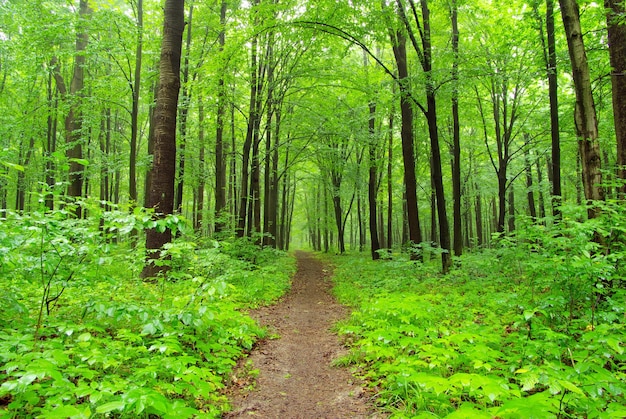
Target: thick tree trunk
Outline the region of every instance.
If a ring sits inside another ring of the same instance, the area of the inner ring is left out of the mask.
[[[398,78],[400,86],[401,100],[401,132],[405,190],[406,207],[408,223],[408,238],[411,243],[416,245],[422,242],[421,228],[419,218],[417,199],[417,184],[415,170],[415,162],[413,132],[413,111],[410,96],[410,89],[408,75],[408,66],[406,50],[406,38],[401,30],[396,33],[391,35],[391,39],[398,72]],[[420,257],[412,251],[411,256],[414,260]]]
[[[150,194],[150,203],[154,208],[158,218],[171,214],[174,208],[174,189],[176,169],[176,124],[178,99],[181,82],[180,77],[180,70],[182,43],[182,37],[185,25],[184,18],[184,0],[166,0],[164,11],[163,39],[162,43],[159,70],[159,88],[155,113],[154,148],[154,154]],[[146,233],[147,262],[142,273],[142,277],[149,278],[166,271],[166,266],[159,266],[154,261],[160,257],[159,250],[172,239],[172,232],[169,228],[161,232],[156,229],[149,229]]]
[[[601,156],[598,138],[598,126],[589,70],[580,22],[578,5],[575,0],[559,0],[564,25],[567,39],[576,96],[575,123],[579,142],[579,152],[581,159],[584,194],[587,201],[596,201],[604,199],[604,192],[602,187]],[[600,211],[597,206],[591,205],[588,210],[589,219],[596,217]]]
[[[617,174],[622,183],[619,187],[620,199],[626,198],[626,28],[624,17],[626,14],[626,8],[623,0],[605,0],[605,7],[607,10],[607,22],[610,62],[612,67],[611,72],[613,107],[614,121],[617,143],[617,163],[618,167]]]

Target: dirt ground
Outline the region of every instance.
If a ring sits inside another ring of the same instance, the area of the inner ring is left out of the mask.
[[[329,292],[331,286],[329,269],[307,252],[297,252],[298,270],[294,277],[291,290],[277,305],[262,308],[250,314],[262,324],[269,327],[270,337],[259,344],[236,371],[230,391],[233,410],[223,418],[258,418],[304,419],[381,418],[369,402],[369,395],[345,368],[331,366],[332,361],[344,353],[344,349],[330,329],[333,324],[347,315],[348,311],[336,301]],[[259,373],[252,391],[245,390],[251,383],[246,372],[252,369],[258,369]]]

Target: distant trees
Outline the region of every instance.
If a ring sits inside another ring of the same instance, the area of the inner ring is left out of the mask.
[[[0,7],[0,142],[0,211],[12,208],[26,213],[42,206],[51,210],[71,203],[81,217],[81,201],[98,197],[104,211],[117,205],[128,212],[141,204],[159,214],[174,213],[193,222],[196,234],[221,239],[240,238],[256,245],[287,249],[294,238],[320,250],[341,252],[369,247],[373,258],[409,249],[416,260],[440,253],[444,272],[451,266],[451,252],[459,255],[467,248],[490,246],[492,233],[508,233],[521,221],[549,224],[558,221],[561,203],[603,199],[604,183],[617,178],[621,198],[625,195],[624,96],[624,2],[605,0],[604,4],[559,0],[510,1],[500,8],[489,2],[389,0],[378,2],[309,2],[257,0],[241,6],[227,0],[187,3],[182,19],[162,33],[161,4],[139,0],[121,2],[55,1],[42,2],[4,2]],[[161,41],[175,30],[181,37],[181,64],[172,61],[178,54],[159,53]],[[562,82],[567,62],[556,66],[568,43],[574,86]],[[150,252],[156,252],[170,237],[147,232]],[[174,102],[175,79],[179,77],[181,101]],[[568,109],[576,109],[575,124],[565,122]],[[553,212],[546,211],[543,198],[552,194]],[[170,184],[175,185],[173,208],[169,205]],[[554,24],[560,12],[564,25]],[[179,110],[172,120],[172,105]],[[588,216],[598,215],[594,205]]]

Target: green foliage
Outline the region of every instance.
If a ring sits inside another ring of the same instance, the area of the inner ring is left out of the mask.
[[[125,211],[104,212],[91,205],[88,210],[93,216],[86,220],[71,218],[71,210],[21,215],[10,213],[0,224],[0,272],[4,279],[0,287],[0,417],[76,418],[101,417],[161,417],[165,418],[218,417],[228,404],[223,394],[224,382],[235,363],[265,333],[241,308],[272,302],[287,289],[294,266],[292,259],[264,250],[256,265],[229,256],[222,248],[238,244],[210,242],[199,245],[185,238],[176,241],[165,250],[172,264],[171,275],[154,282],[143,282],[137,278],[144,259],[142,250],[115,243],[115,237],[127,237],[132,231],[154,226],[150,214],[139,210],[131,214]],[[184,228],[184,220],[168,219],[166,223]]]
[[[626,296],[618,261],[624,257],[624,250],[613,240],[610,253],[591,239],[597,234],[602,235],[604,244],[622,234],[623,216],[606,208],[606,218],[589,222],[578,222],[565,211],[563,221],[555,227],[529,225],[518,231],[516,236],[502,238],[498,248],[462,257],[462,266],[443,278],[428,268],[401,261],[366,261],[362,258],[336,258],[336,291],[341,300],[354,306],[353,315],[339,328],[352,352],[339,363],[352,365],[379,393],[378,402],[393,413],[392,417],[486,417],[515,418],[624,417],[626,401],[626,333],[625,322]]]

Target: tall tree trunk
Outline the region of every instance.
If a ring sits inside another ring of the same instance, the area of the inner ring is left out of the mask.
[[[218,82],[218,101],[216,115],[216,133],[215,156],[215,232],[218,233],[224,229],[225,225],[222,213],[226,206],[226,167],[224,155],[224,143],[223,136],[225,123],[224,118],[226,109],[225,84],[225,68],[222,68]],[[227,5],[227,0],[222,0],[220,11],[220,32],[218,38],[220,53],[223,53],[225,45],[225,32]]]
[[[142,55],[143,41],[143,0],[137,0],[137,42],[135,56],[134,79],[131,85],[132,97],[131,122],[130,152],[129,169],[129,199],[132,205],[136,204],[138,199],[137,192],[136,166],[138,133],[139,129],[139,102],[141,82]]]
[[[544,194],[542,186],[543,184],[543,175],[540,158],[536,162],[537,177],[539,188],[538,198],[539,200],[539,217],[544,220],[546,216],[545,201]]]
[[[393,224],[393,184],[392,180],[393,164],[393,140],[394,118],[395,110],[392,103],[389,118],[389,124],[387,167],[387,247],[390,252],[393,246],[393,230],[392,232]],[[394,83],[393,88],[395,94],[395,85]]]
[[[459,61],[459,37],[457,0],[452,0],[450,8],[451,15],[453,60],[452,73],[453,84],[452,101],[452,106],[453,128],[452,135],[453,139],[452,148],[452,176],[453,198],[453,244],[454,254],[458,256],[462,255],[463,249],[462,219],[461,208],[462,197],[461,180],[461,161],[460,138],[459,105],[459,73],[458,69]]]
[[[273,34],[269,33],[268,49],[267,92],[267,108],[265,136],[264,183],[263,216],[263,236],[262,241],[264,245],[271,245],[272,240],[270,232],[270,225],[272,222],[272,216],[270,216],[270,208],[274,198],[272,178],[272,154],[273,122],[274,114],[276,105],[274,95],[274,82],[273,43]]]
[[[248,219],[250,184],[249,180],[250,172],[250,154],[255,135],[256,121],[258,119],[257,110],[257,95],[259,95],[258,88],[258,83],[259,73],[257,64],[258,44],[258,37],[254,36],[251,43],[251,65],[250,69],[251,73],[249,111],[249,116],[246,137],[244,141],[243,149],[241,175],[240,184],[241,184],[240,195],[241,195],[238,213],[237,227],[236,232],[238,237],[244,237],[246,233],[246,224],[252,221]]]
[[[580,22],[578,5],[576,0],[559,0],[564,25],[567,39],[576,96],[575,123],[578,137],[579,151],[582,167],[582,176],[585,199],[589,201],[604,200],[604,192],[602,187],[601,156],[598,138],[598,126],[594,101],[593,97],[589,70]],[[600,212],[599,208],[593,204],[588,207],[588,218],[595,218]]]
[[[525,167],[526,177],[527,196],[528,204],[529,214],[533,222],[536,222],[537,216],[533,187],[532,161],[531,160],[530,152],[527,148],[525,152],[526,156],[526,169]]]
[[[159,88],[155,113],[154,148],[154,154],[150,194],[150,203],[155,209],[158,218],[171,214],[174,208],[174,189],[176,169],[176,123],[179,92],[181,83],[180,76],[180,70],[182,47],[182,38],[185,24],[184,19],[184,0],[166,0],[164,11],[163,39],[162,43],[159,70]],[[159,250],[172,239],[172,231],[168,228],[161,232],[156,229],[147,229],[146,236],[147,262],[142,272],[144,278],[153,277],[167,270],[166,266],[158,266],[155,260],[160,258]]]
[[[83,160],[82,114],[81,109],[84,84],[84,71],[86,60],[85,53],[88,42],[88,34],[86,28],[77,31],[73,74],[68,91],[55,59],[53,60],[54,73],[58,91],[64,96],[69,95],[75,97],[72,101],[65,119],[66,145],[66,156],[69,161],[69,181],[67,195],[72,198],[79,198],[83,196],[84,171],[85,167]],[[91,15],[92,11],[87,0],[80,0],[79,7],[79,18],[84,21]],[[80,218],[82,214],[81,206],[77,206],[75,215]]]
[[[196,191],[197,202],[194,214],[194,229],[201,232],[203,225],[204,200],[206,179],[204,162],[205,156],[205,131],[204,126],[205,116],[204,105],[202,97],[199,94],[198,101],[198,144],[199,142],[198,168],[199,176]]]
[[[508,201],[508,228],[510,233],[514,232],[516,227],[515,226],[515,198],[514,185],[512,182],[509,186]]]
[[[46,184],[45,203],[46,208],[50,211],[54,209],[54,194],[55,178],[54,171],[53,154],[56,150],[56,141],[57,123],[58,119],[57,114],[58,101],[56,95],[56,89],[52,86],[53,76],[52,71],[48,77],[47,90],[47,101],[48,105],[47,126],[45,156],[45,180]]]
[[[476,231],[477,243],[478,247],[482,247],[484,243],[483,238],[484,238],[483,225],[482,202],[482,197],[480,193],[480,187],[477,183],[475,186],[476,195],[475,200],[475,211]]]
[[[193,1],[189,1],[189,7],[188,18],[186,23],[187,29],[187,33],[185,45],[185,54],[184,63],[182,71],[182,96],[180,106],[178,107],[179,113],[179,118],[180,136],[178,148],[178,165],[177,182],[174,201],[175,210],[182,214],[183,206],[184,183],[185,173],[186,151],[187,133],[187,122],[189,109],[191,98],[191,91],[189,83],[189,59],[192,36],[193,11],[194,7]]]
[[[550,111],[552,156],[551,165],[552,169],[551,173],[552,181],[551,185],[553,214],[556,218],[560,218],[560,208],[562,192],[561,177],[560,127],[559,120],[558,95],[558,84],[557,63],[555,33],[554,12],[554,0],[546,0],[546,24],[548,47],[547,68],[549,88]]]
[[[617,174],[622,183],[619,187],[620,199],[626,198],[626,28],[624,20],[626,13],[626,8],[623,0],[605,0],[605,7],[607,10],[607,20],[609,51],[611,68],[612,93],[614,121],[617,143],[617,163],[618,167]]]
[[[430,23],[430,13],[427,0],[421,0],[423,24],[423,36],[422,40],[423,50],[423,68],[426,75],[427,118],[431,143],[433,180],[437,202],[437,211],[438,217],[440,246],[444,250],[441,254],[442,260],[442,272],[447,273],[452,264],[450,249],[450,238],[449,223],[447,217],[447,213],[444,189],[438,126],[437,125],[437,117],[435,91],[432,76],[432,51]],[[413,0],[409,1],[413,4]]]
[[[26,207],[26,192],[27,188],[26,175],[25,171],[22,170],[17,172],[16,199],[16,210],[20,212],[24,211]],[[22,143],[20,146],[20,159],[19,164],[25,167],[29,166],[32,155],[33,149],[34,151],[35,140],[34,136],[31,136],[28,144],[25,151],[25,155],[22,159],[22,155],[24,146]]]
[[[152,173],[152,169],[154,158],[154,145],[156,121],[155,116],[156,105],[159,89],[159,82],[157,81],[152,85],[153,95],[153,101],[151,107],[150,105],[148,120],[149,118],[149,123],[147,151],[149,157],[152,157],[151,162],[148,166],[145,174],[144,195],[144,208],[151,208],[152,206],[150,193],[151,189]]]
[[[413,112],[412,103],[410,97],[410,86],[406,48],[406,38],[401,30],[391,34],[391,39],[398,72],[398,79],[400,87],[401,99],[401,128],[402,150],[404,170],[405,195],[408,226],[408,238],[411,243],[416,245],[422,242],[421,228],[419,218],[417,199],[417,184],[415,170],[414,141],[413,138]],[[411,258],[416,259],[420,257],[415,252],[411,252]]]
[[[369,130],[369,176],[368,189],[369,211],[369,223],[371,247],[371,254],[373,261],[380,258],[379,250],[380,246],[377,223],[377,200],[378,186],[377,163],[375,129],[375,122],[376,104],[370,101],[369,108],[369,122],[368,126]]]

